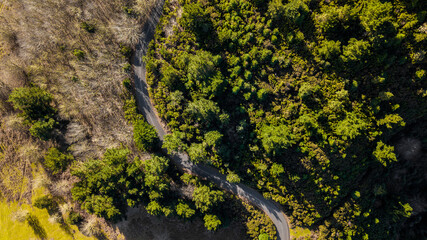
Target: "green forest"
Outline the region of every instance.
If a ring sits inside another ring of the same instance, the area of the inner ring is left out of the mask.
[[[262,192],[264,196],[280,203],[293,226],[308,228],[315,239],[422,239],[427,237],[426,225],[426,165],[422,150],[427,144],[426,124],[427,98],[426,72],[427,26],[427,2],[414,0],[353,0],[349,1],[335,0],[318,1],[314,0],[178,0],[167,0],[153,41],[145,58],[150,92],[161,118],[166,121],[172,132],[165,140],[164,146],[171,151],[186,151],[193,162],[207,164],[218,168],[230,182],[243,182]]]
[[[64,0],[0,0],[0,239],[131,239],[136,236],[147,239],[169,236],[178,239],[227,239],[231,239],[276,240],[278,232],[271,218],[253,202],[230,190],[175,164],[174,154],[185,151],[193,163],[218,169],[229,183],[241,183],[254,189],[283,209],[289,221],[291,239],[353,239],[427,239],[427,130],[427,0],[164,0],[106,0],[86,1]],[[162,14],[144,60],[149,94],[168,133],[163,140],[138,109],[139,92],[135,59],[145,40],[148,44],[147,24],[155,24],[157,11]],[[128,219],[135,211],[138,218]]]

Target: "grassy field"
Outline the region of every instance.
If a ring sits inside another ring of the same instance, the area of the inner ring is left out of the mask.
[[[44,236],[48,239],[55,239],[59,240],[72,239],[96,239],[92,238],[86,237],[78,231],[77,226],[69,226],[65,227],[58,223],[49,221],[49,215],[46,209],[39,209],[26,204],[19,205],[17,202],[8,203],[3,200],[0,203],[0,232],[2,233],[0,236],[0,240],[21,239],[29,239],[40,238],[40,236]],[[35,217],[33,221],[34,223],[32,228],[27,221],[21,222],[12,220],[12,214],[19,210],[27,210],[30,215]]]
[[[311,231],[308,229],[299,227],[295,227],[295,228],[290,229],[291,234],[291,238],[294,239],[312,239],[310,238],[311,234]]]
[[[6,199],[0,199],[0,240],[21,239],[33,239],[37,238],[52,239],[96,239],[87,237],[80,233],[77,226],[64,223],[58,223],[61,221],[55,221],[53,217],[49,215],[47,210],[34,207],[26,203],[26,198],[19,201],[6,202]],[[44,195],[48,192],[42,184],[38,187],[32,189],[32,202],[39,197]],[[45,173],[41,167],[34,164],[31,165],[33,178],[38,178]],[[26,219],[21,218],[19,222],[19,213],[26,213]]]

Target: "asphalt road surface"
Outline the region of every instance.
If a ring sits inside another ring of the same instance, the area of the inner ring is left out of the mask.
[[[226,180],[226,176],[220,173],[214,168],[201,164],[193,164],[186,153],[180,153],[173,155],[169,155],[177,167],[182,170],[193,174],[204,179],[211,181],[223,189],[231,192],[255,205],[269,216],[275,225],[277,230],[277,236],[278,240],[289,240],[290,236],[287,218],[277,203],[266,199],[259,193],[253,189],[241,184],[230,183]],[[145,117],[149,124],[153,125],[157,131],[159,138],[163,141],[166,132],[161,123],[149,96],[145,75],[146,73],[145,64],[142,60],[142,57],[145,56],[149,42],[153,39],[156,27],[162,12],[163,1],[159,1],[159,5],[153,10],[150,17],[144,25],[140,42],[136,47],[136,51],[132,59],[132,63],[135,75],[136,98],[138,107],[141,112]]]

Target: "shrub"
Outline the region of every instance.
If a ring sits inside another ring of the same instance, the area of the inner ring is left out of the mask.
[[[132,83],[130,79],[129,78],[125,78],[127,79],[124,79],[122,83],[123,83],[123,85],[128,92],[131,92],[132,90]]]
[[[195,213],[195,210],[190,208],[190,206],[188,204],[184,203],[179,203],[176,207],[176,212],[180,217],[184,218],[188,218],[192,217]]]
[[[149,214],[154,215],[156,216],[161,214],[162,212],[162,208],[160,204],[159,203],[155,201],[151,201],[147,206],[146,209]]]
[[[162,147],[167,149],[169,154],[171,154],[175,152],[184,151],[186,150],[188,146],[182,141],[185,139],[185,133],[179,131],[175,131],[171,134],[169,134],[164,137],[163,145],[164,146]]]
[[[47,209],[49,213],[50,212],[55,212],[59,209],[57,204],[53,199],[52,197],[48,196],[45,195],[36,199],[33,204],[36,207],[42,209]]]
[[[215,120],[217,120],[220,113],[220,109],[217,104],[217,103],[210,100],[207,100],[202,98],[202,99],[197,100],[189,103],[187,109],[185,110],[190,116],[194,121],[201,123],[208,126],[212,124]]]
[[[80,79],[76,76],[72,76],[74,77],[71,77],[71,81],[74,82],[78,82],[79,80]]]
[[[145,121],[140,119],[139,119],[135,121],[134,126],[134,141],[138,149],[142,151],[151,151],[155,149],[158,142],[158,139],[156,131],[153,126],[152,126]]]
[[[416,71],[416,80],[419,80],[420,81],[425,79],[426,75],[426,71],[422,69],[423,70],[420,70]]]
[[[287,125],[271,126],[264,125],[260,130],[260,134],[259,138],[260,138],[263,146],[267,153],[275,155],[281,153],[283,149],[286,149],[295,143],[295,137],[292,131]]]
[[[50,170],[54,175],[62,172],[67,168],[68,164],[74,160],[73,156],[70,154],[65,154],[61,153],[58,149],[54,148],[50,148],[44,158],[44,166]]]
[[[73,198],[81,203],[83,208],[96,215],[111,220],[120,220],[126,211],[126,204],[133,206],[141,202],[145,190],[143,187],[143,179],[144,175],[141,169],[141,162],[136,158],[131,164],[128,161],[129,150],[124,148],[117,148],[115,149],[107,149],[102,160],[91,159],[73,167],[71,173],[79,178],[79,182],[75,183],[71,191]]]
[[[52,132],[56,123],[54,119],[50,118],[47,120],[40,120],[34,123],[29,130],[31,135],[38,138],[46,141],[49,140],[52,136]]]
[[[238,174],[235,173],[229,170],[227,176],[226,175],[226,180],[231,183],[239,183],[241,180]]]
[[[395,147],[384,144],[382,141],[378,141],[377,144],[375,151],[373,153],[374,158],[378,161],[383,165],[386,166],[392,162],[396,162],[397,160],[396,156],[394,152],[394,148]]]
[[[204,218],[203,217],[205,227],[209,230],[213,230],[213,231],[217,230],[220,225],[221,225],[221,221],[219,219],[216,215],[205,215]]]
[[[122,45],[120,45],[120,53],[124,56],[128,58],[131,57],[132,53],[132,49],[130,47]]]
[[[137,120],[138,119],[143,119],[143,116],[139,114],[138,113],[137,105],[133,96],[130,96],[130,98],[125,100],[124,102],[123,109],[125,117],[125,119],[131,122],[133,122]]]
[[[300,88],[298,92],[298,97],[302,99],[304,99],[312,95],[319,90],[319,87],[317,86],[315,86],[309,83],[303,83]]]
[[[268,235],[269,234],[263,233],[259,235],[258,239],[261,240],[269,240],[270,239]]]
[[[202,212],[206,212],[219,204],[219,203],[224,201],[223,194],[223,192],[218,190],[212,190],[207,186],[202,186],[196,188],[193,193],[193,199],[195,202],[196,207]]]
[[[51,94],[44,90],[38,87],[23,87],[21,88],[15,88],[12,92],[9,97],[9,102],[12,103],[14,108],[22,111],[21,115],[27,120],[32,120],[32,121],[48,117],[52,117],[56,113],[56,109],[51,106],[53,98]]]
[[[76,56],[78,60],[83,60],[85,57],[85,52],[81,50],[77,49],[76,48],[73,52],[74,56]]]
[[[82,22],[80,25],[80,27],[90,33],[94,33],[96,29],[94,25],[90,24],[89,24],[86,22]]]
[[[129,72],[131,69],[131,64],[127,63],[125,64],[124,65],[122,68],[125,72]]]

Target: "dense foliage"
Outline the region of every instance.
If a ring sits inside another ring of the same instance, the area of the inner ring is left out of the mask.
[[[29,130],[32,136],[39,138],[43,140],[49,140],[52,136],[52,132],[54,128],[57,123],[54,119],[54,114],[55,116],[57,110],[52,106],[53,99],[52,95],[45,90],[38,87],[33,86],[31,87],[26,87],[16,88],[10,93],[8,101],[12,103],[13,107],[17,110],[20,110],[20,116],[22,116],[27,124],[31,126]]]
[[[51,105],[53,98],[51,94],[44,90],[38,87],[23,87],[21,88],[17,88],[11,93],[9,97],[9,101],[13,104],[14,108],[22,111],[21,115],[28,121],[36,121],[40,119],[52,117],[56,111]]]
[[[61,152],[56,148],[50,148],[46,154],[44,158],[44,166],[51,171],[53,175],[59,174],[59,173],[63,172],[74,159],[74,157],[70,154],[65,154]]]
[[[158,143],[158,139],[156,131],[152,125],[148,124],[145,120],[141,120],[139,119],[134,122],[134,135],[133,133],[135,145],[137,146],[139,150],[144,151],[153,151],[157,145]]]
[[[310,228],[322,239],[353,238],[389,239],[396,236],[426,236],[426,231],[421,227],[426,208],[422,207],[411,215],[410,203],[419,198],[420,190],[410,192],[408,187],[396,189],[393,185],[406,184],[413,187],[421,182],[401,182],[397,168],[413,169],[415,163],[399,158],[394,151],[395,136],[405,136],[409,129],[422,127],[427,107],[425,78],[427,35],[425,1],[348,1],[272,0],[268,1],[214,0],[210,1],[182,0],[178,2],[166,2],[164,14],[148,53],[147,72],[152,97],[162,118],[166,120],[174,133],[166,138],[165,145],[171,151],[186,150],[193,161],[211,164],[237,181],[242,180],[260,189],[268,197],[283,205],[293,224]],[[410,178],[423,178],[424,166]],[[410,224],[413,230],[409,233],[400,231]],[[421,138],[426,135],[421,131],[414,137]]]
[[[143,186],[143,171],[139,168],[142,164],[140,160],[136,159],[129,164],[128,159],[129,149],[107,149],[102,160],[92,159],[77,165],[72,169],[72,174],[79,177],[80,181],[76,183],[71,191],[74,199],[82,202],[82,207],[90,212],[109,219],[116,220],[121,219],[126,211],[127,205],[133,206],[142,200],[142,197],[145,192]]]

